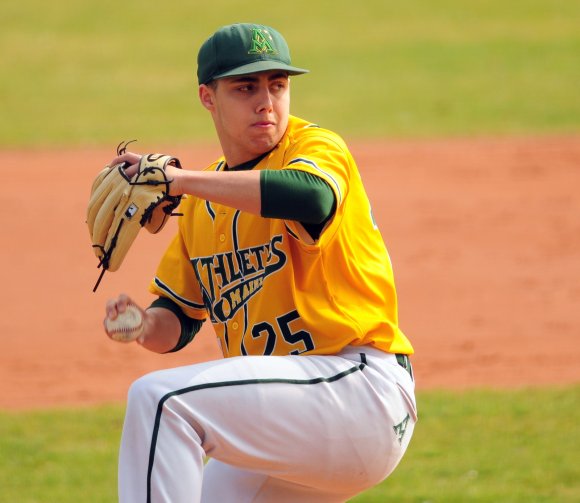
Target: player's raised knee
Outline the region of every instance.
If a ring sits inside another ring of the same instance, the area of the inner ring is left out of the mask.
[[[140,406],[144,406],[145,404],[156,407],[159,402],[167,392],[167,389],[163,386],[158,378],[158,372],[154,372],[139,378],[132,383],[128,391],[128,406],[130,407],[134,404],[140,404]]]

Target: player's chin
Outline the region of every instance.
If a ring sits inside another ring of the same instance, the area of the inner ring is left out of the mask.
[[[252,149],[256,154],[258,156],[271,150],[278,144],[283,134],[284,133],[280,134],[277,130],[270,131],[261,131],[251,136],[251,143]]]

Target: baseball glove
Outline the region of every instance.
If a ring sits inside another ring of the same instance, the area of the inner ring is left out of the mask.
[[[93,291],[96,291],[105,272],[118,270],[141,228],[145,227],[150,233],[157,233],[162,229],[181,201],[181,196],[169,196],[171,180],[167,176],[165,168],[169,165],[181,168],[179,160],[172,156],[160,154],[148,154],[141,157],[136,174],[129,178],[125,171],[129,163],[123,163],[107,167],[99,173],[92,185],[86,220],[91,238],[94,252],[99,261],[98,266],[102,270]],[[116,150],[118,154],[124,153],[124,148]]]

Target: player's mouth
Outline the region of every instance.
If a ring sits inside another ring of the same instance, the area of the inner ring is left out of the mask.
[[[261,128],[267,128],[273,126],[275,126],[275,123],[272,121],[258,121],[252,124],[254,127]]]

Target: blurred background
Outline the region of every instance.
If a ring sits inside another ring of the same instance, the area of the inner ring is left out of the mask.
[[[289,41],[294,62],[312,70],[306,78],[293,78],[295,114],[308,116],[351,137],[418,137],[449,135],[547,133],[577,132],[580,111],[578,49],[579,2],[566,0],[474,0],[409,1],[365,0],[360,2],[296,0],[291,4],[217,0],[208,3],[174,0],[72,1],[8,0],[3,3],[1,22],[0,142],[1,146],[112,145],[124,138],[138,138],[143,142],[189,142],[213,137],[212,128],[197,101],[196,58],[199,45],[220,26],[234,22],[259,22],[277,27]]]

